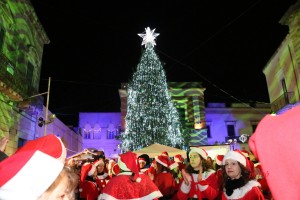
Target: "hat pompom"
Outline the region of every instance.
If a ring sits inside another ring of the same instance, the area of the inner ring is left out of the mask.
[[[136,182],[140,183],[141,182],[141,178],[139,176],[136,180]]]

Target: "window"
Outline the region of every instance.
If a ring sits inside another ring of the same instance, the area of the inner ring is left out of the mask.
[[[227,124],[227,128],[228,136],[230,137],[231,136],[235,136],[235,128],[233,124]]]
[[[207,130],[207,138],[211,138],[211,136],[210,125],[208,125],[206,126]]]
[[[2,50],[4,39],[5,34],[4,30],[2,26],[0,26],[0,52]]]
[[[257,127],[257,124],[252,124],[251,127],[252,125],[252,129],[253,133],[254,133]]]
[[[115,131],[111,131],[107,130],[107,139],[115,139],[115,133],[116,135]]]
[[[33,77],[34,67],[32,64],[33,63],[28,62],[27,70],[26,79],[30,87],[31,86],[32,86],[33,81]]]
[[[23,147],[25,145],[26,141],[25,139],[21,138],[19,138],[18,141],[18,148]]]

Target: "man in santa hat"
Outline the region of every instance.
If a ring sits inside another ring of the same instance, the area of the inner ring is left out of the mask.
[[[139,168],[137,160],[137,155],[130,151],[120,155],[118,160],[118,164],[120,168],[121,172],[117,176],[110,180],[104,189],[102,194],[99,196],[98,200],[121,199],[128,199],[126,200],[135,199],[157,199],[162,196],[161,192],[159,191],[157,187],[147,175],[139,173]]]

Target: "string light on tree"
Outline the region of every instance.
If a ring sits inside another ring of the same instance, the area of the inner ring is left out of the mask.
[[[173,104],[169,93],[164,70],[161,62],[155,52],[153,47],[156,45],[155,40],[159,34],[155,33],[155,29],[152,30],[148,27],[145,34],[137,34],[143,38],[142,45],[145,45],[145,49],[142,55],[140,62],[137,67],[136,71],[133,75],[128,87],[127,112],[125,120],[126,122],[126,128],[125,133],[121,135],[123,151],[130,150],[136,150],[155,143],[159,143],[165,145],[175,147],[180,147],[182,144],[181,127],[177,110]]]

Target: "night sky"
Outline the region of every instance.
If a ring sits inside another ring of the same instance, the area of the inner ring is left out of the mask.
[[[48,77],[51,77],[51,86],[49,106],[50,111],[56,114],[65,124],[77,126],[79,112],[120,112],[120,101],[118,91],[122,82],[129,81],[140,59],[143,48],[141,45],[142,39],[136,34],[145,32],[145,27],[156,28],[155,32],[161,34],[157,37],[155,49],[164,65],[168,82],[202,82],[205,89],[205,102],[269,102],[268,93],[265,78],[262,70],[288,32],[288,27],[278,23],[281,18],[287,10],[295,1],[289,0],[273,1],[269,0],[211,1],[207,0],[189,1],[170,0],[150,1],[109,1],[45,0],[32,0],[36,13],[50,40],[50,44],[44,46],[40,87],[40,92],[47,92]]]

